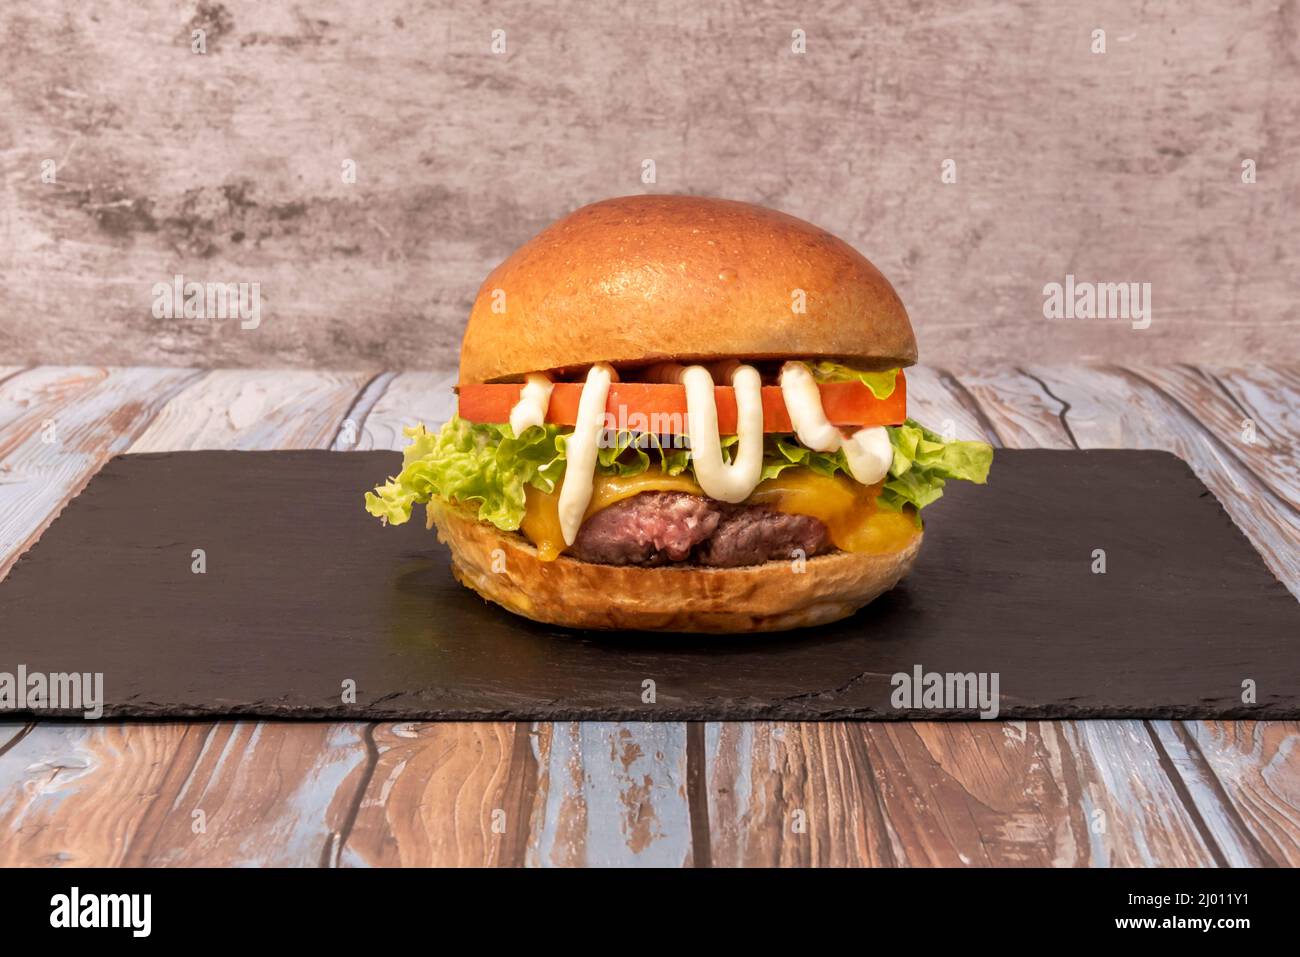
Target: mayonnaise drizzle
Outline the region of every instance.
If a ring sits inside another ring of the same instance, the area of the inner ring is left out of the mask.
[[[893,453],[887,430],[882,426],[861,429],[846,438],[825,416],[817,383],[805,364],[798,362],[786,362],[781,369],[780,382],[784,401],[793,426],[800,441],[806,446],[817,451],[832,452],[842,448],[851,474],[856,481],[865,485],[875,484],[885,478],[892,463]]]
[[[724,463],[719,436],[713,377],[703,366],[690,366],[680,374],[686,392],[691,454],[696,480],[709,497],[729,503],[739,503],[751,495],[761,476],[763,453],[763,414],[760,376],[752,366],[738,365],[732,373],[737,409],[737,450],[730,464]]]
[[[574,432],[567,439],[565,448],[567,463],[558,503],[558,513],[565,545],[573,545],[593,494],[594,478],[599,440],[605,424],[605,411],[610,385],[614,378],[614,369],[608,363],[597,363],[590,368],[581,394]]]
[[[519,400],[511,410],[509,422],[514,435],[519,436],[528,428],[535,425],[540,426],[544,424],[554,384],[546,376],[539,373],[531,373],[526,376],[525,384],[521,390]]]
[[[844,439],[843,448],[850,472],[856,481],[868,485],[874,484],[885,478],[893,461],[893,449],[886,427],[877,426],[858,430]]]
[[[843,438],[839,430],[830,423],[824,413],[817,383],[806,365],[800,362],[786,362],[780,371],[780,384],[787,411],[796,434],[802,444],[815,451],[834,452],[842,446]]]
[[[684,367],[666,363],[653,368],[653,377],[666,382],[676,377],[685,388],[692,463],[696,481],[709,498],[736,504],[750,497],[762,474],[764,420],[761,379],[756,369],[742,363],[719,370],[729,372],[737,406],[737,447],[731,463],[723,461],[713,377],[708,368],[698,365]],[[885,427],[862,428],[846,438],[825,416],[817,384],[804,363],[788,362],[781,369],[780,382],[786,406],[799,441],[813,450],[830,452],[843,448],[852,478],[863,484],[873,484],[884,478],[892,462],[892,447]],[[609,389],[617,374],[607,362],[591,366],[581,394],[575,428],[566,441],[566,470],[558,501],[559,521],[566,546],[574,543],[593,494],[598,445],[604,428]],[[516,435],[530,425],[543,423],[553,384],[540,375],[530,374],[510,418]]]

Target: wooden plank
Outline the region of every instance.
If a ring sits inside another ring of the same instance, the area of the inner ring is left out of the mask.
[[[1234,368],[1200,369],[1194,370],[1218,387],[1242,416],[1228,415],[1223,435],[1237,443],[1234,447],[1277,495],[1295,506],[1300,506],[1300,367],[1282,368],[1256,366],[1248,369]],[[1247,420],[1254,429],[1254,442],[1246,441]],[[1199,411],[1203,404],[1193,403]]]
[[[1144,721],[1082,721],[1040,724],[1045,744],[1057,740],[1062,779],[1071,782],[1072,794],[1090,841],[1085,861],[1092,866],[1152,867],[1226,865],[1227,859],[1206,830],[1199,808],[1187,798],[1185,784],[1162,764],[1162,756]],[[1077,762],[1072,772],[1063,762]]]
[[[9,796],[0,813],[0,831],[11,835],[2,859],[7,863],[73,862],[86,865],[232,863],[319,864],[334,844],[351,811],[350,778],[360,780],[368,766],[368,749],[354,726],[293,723],[229,725],[174,722],[116,726],[42,723],[9,751],[0,767],[0,793]],[[327,447],[335,438],[341,420],[370,376],[348,373],[217,371],[208,374],[165,404],[152,424],[131,447],[131,451],[210,448]],[[195,811],[203,811],[205,831],[194,834]]]
[[[917,722],[881,724],[715,724],[710,744],[711,843],[714,864],[742,866],[1094,866],[1213,865],[1217,860],[1170,779],[1162,771],[1157,750],[1142,722]]]
[[[434,430],[452,416],[455,409],[455,397],[452,390],[457,378],[456,372],[408,372],[397,375],[379,397],[364,419],[358,449],[402,449],[409,442],[402,430],[407,427],[423,423],[428,429]]]
[[[0,724],[0,755],[12,747],[23,736],[31,730],[31,723],[24,721],[7,721]]]
[[[42,722],[0,758],[0,866],[52,866],[225,865],[295,866],[318,865],[333,829],[346,817],[346,808],[333,804],[334,796],[347,793],[346,779],[358,776],[366,758],[358,724],[297,724],[201,723],[67,724]]]
[[[687,726],[680,722],[647,723],[559,722],[538,727],[537,764],[540,770],[526,860],[532,866],[679,866],[693,864],[692,825],[687,792]]]
[[[1026,375],[1006,368],[990,369],[985,368],[973,371],[962,371],[959,378],[971,400],[979,405],[988,420],[997,424],[1006,435],[1008,447],[1067,449],[1076,447],[1060,417],[1061,404],[1047,396],[1040,384]]]
[[[863,726],[841,723],[713,722],[706,726],[709,841],[713,866],[873,866],[898,864],[900,854],[878,796],[878,773],[869,760]]]
[[[1133,367],[1126,370],[1162,396],[1173,407],[1181,408],[1192,422],[1207,434],[1206,438],[1222,456],[1231,458],[1260,481],[1273,495],[1289,506],[1293,516],[1300,507],[1300,457],[1296,443],[1296,433],[1284,432],[1296,415],[1287,403],[1300,401],[1300,388],[1287,388],[1288,383],[1281,377],[1274,379],[1275,390],[1251,390],[1256,407],[1248,409],[1226,387],[1202,370],[1185,366]]]
[[[206,722],[167,724],[169,751],[164,774],[126,847],[123,863],[128,866],[316,866],[328,862],[347,826],[360,785],[369,770],[368,725],[352,722]],[[103,763],[93,785],[119,777],[124,769]]]
[[[516,866],[523,863],[524,846],[528,836],[537,771],[533,733],[527,723],[382,723],[373,728],[375,765],[337,862],[344,865],[459,866]]]
[[[1122,722],[949,723],[744,725],[731,723],[712,726],[709,790],[712,853],[714,865],[760,866],[777,864],[954,866],[1209,865],[1220,862],[1174,782],[1162,771],[1159,753],[1141,721]]]
[[[925,366],[918,366],[907,369],[908,391],[908,415],[934,431],[951,438],[981,440],[999,447],[1003,443],[993,423],[976,403],[969,400],[964,387],[955,377],[945,371]]]
[[[380,399],[390,386],[396,373],[382,372],[371,378],[355,398],[343,419],[340,423],[330,447],[332,451],[349,451],[358,448],[364,423],[375,403]]]
[[[629,724],[575,722],[526,724],[467,722],[434,724],[382,723],[374,728],[376,763],[337,861],[343,865],[466,866],[611,866],[634,865],[674,866],[692,862],[692,831],[686,791],[686,731],[683,723]]]
[[[636,762],[644,757],[644,749],[637,741],[623,753],[631,757],[622,777],[611,774],[592,782],[590,768],[604,768],[615,773],[614,757],[618,757],[618,765],[624,764],[617,747],[616,729],[597,741],[611,743],[608,760],[602,762],[593,756],[593,742],[583,740],[582,725],[558,725],[553,728],[538,729],[539,733],[528,737],[539,777],[538,786],[533,793],[532,832],[525,856],[530,863],[585,862],[592,863],[626,862],[655,859],[673,860],[678,853],[685,853],[683,860],[690,860],[691,849],[679,840],[674,843],[670,838],[690,832],[689,809],[685,821],[679,816],[672,834],[657,830],[650,823],[664,818],[655,802],[656,798],[670,796],[675,782],[677,798],[666,803],[669,810],[685,806],[686,778],[685,744],[669,741],[667,750],[657,749],[647,767],[636,768]],[[364,766],[359,770],[350,770],[339,778],[319,777],[320,784],[308,790],[318,808],[324,807],[323,815],[332,815],[334,826],[320,849],[322,858],[333,854],[341,863],[366,863],[372,860],[363,854],[378,845],[383,853],[376,860],[401,859],[401,853],[411,853],[411,860],[428,859],[466,861],[486,860],[495,863],[513,863],[516,859],[497,852],[493,858],[487,839],[481,839],[479,844],[461,842],[462,827],[452,828],[454,840],[446,844],[447,831],[435,822],[425,824],[422,832],[416,828],[389,847],[384,847],[382,836],[378,842],[370,838],[371,826],[367,815],[374,810],[366,801],[371,792],[368,788],[355,813],[357,826],[352,829],[353,838],[340,841],[338,828],[346,828],[349,801],[340,799],[350,797],[353,790],[361,786]],[[1097,861],[1185,860],[1196,861],[1199,854],[1195,831],[1182,816],[1172,819],[1172,832],[1178,840],[1169,842],[1169,847],[1136,841],[1116,841],[1100,834],[1101,853],[1092,854],[1086,859]],[[873,824],[869,815],[862,814],[864,807],[854,807],[847,815],[844,808],[837,808],[838,818],[828,814],[824,820],[842,822],[834,825],[842,833],[863,834],[857,844],[843,845],[858,848],[854,853],[856,857],[876,861],[885,861],[885,847],[894,852],[894,845],[866,839],[868,835],[889,837],[880,814]],[[936,839],[917,843],[920,850],[915,856],[918,863],[932,858],[942,859],[948,845],[959,849],[970,845],[977,836],[986,841],[992,838],[991,860],[1014,860],[1017,854],[1027,854],[1031,840],[1015,841],[991,832],[986,821],[983,832],[977,826],[967,831],[967,837],[947,842]],[[761,842],[745,845],[741,839],[749,833],[744,829],[726,832],[723,798],[720,791],[718,796],[711,795],[710,820],[715,819],[712,836],[714,860],[723,863],[745,854],[760,856],[766,852]],[[711,763],[717,770],[711,780],[724,781],[729,779],[744,782],[749,774],[752,783],[752,764],[734,759],[735,752],[723,747],[721,732],[758,728],[762,725],[717,725],[710,740]],[[809,753],[829,751],[836,759],[837,773],[860,780],[863,763],[861,747],[836,743],[832,733],[821,734],[822,725],[795,726],[801,733],[810,729],[833,742],[829,746],[822,742],[806,748]],[[180,846],[183,817],[170,816],[163,818],[156,831],[164,838],[140,855],[132,859],[143,863],[150,860],[185,861],[190,855],[174,852]],[[194,860],[211,860],[214,854],[229,853],[231,861],[248,860],[239,857],[233,837],[251,826],[247,823],[228,819],[220,825],[226,829],[226,839],[213,841],[207,835],[191,837],[188,842],[196,846]],[[1135,755],[1150,763],[1139,741],[1122,748],[1110,741],[1093,743],[1079,751],[1086,762],[1099,754],[1115,759],[1132,760]],[[257,800],[258,790],[253,783],[267,774],[266,769],[278,766],[274,762],[255,762],[244,760],[247,797],[260,806],[275,806],[293,802]],[[222,776],[218,773],[212,781],[205,779],[203,793],[218,796],[218,803],[222,806],[248,802],[233,798],[241,789],[228,784],[222,787]],[[1072,839],[1079,848],[1080,823],[1087,824],[1090,819],[1079,820],[1076,815],[1069,820],[1068,832],[1052,831],[1059,836],[1057,849],[1067,855],[1060,860],[1075,859],[1068,856]],[[816,855],[793,844],[780,851],[794,859],[801,859],[796,855],[807,854],[808,860],[817,860],[832,843],[828,838],[816,845],[810,837],[808,847],[818,847]],[[511,781],[520,795],[527,795],[528,773],[515,774],[513,766],[527,767],[526,760],[512,763],[504,779]],[[480,779],[487,773],[487,780],[503,781],[498,771],[503,759],[497,757],[484,762],[475,775]],[[322,765],[321,746],[317,745],[311,759],[299,764],[299,777],[308,778]],[[874,742],[874,748],[866,752],[869,760],[884,766],[897,759],[879,742]],[[1158,803],[1169,798],[1168,794],[1152,789],[1143,782],[1142,789],[1126,791],[1132,801],[1134,795],[1145,795],[1141,800]],[[1034,817],[1010,816],[1027,835],[1037,835],[1045,825],[1036,824]],[[400,773],[392,781],[392,790],[401,787],[410,790],[412,797],[417,793],[418,778],[405,778]],[[1107,816],[1109,828],[1114,829],[1114,818],[1124,821],[1125,809],[1111,807]],[[588,789],[595,794],[595,806],[600,809],[594,829],[589,811]],[[830,809],[837,797],[829,787],[822,787],[820,800]],[[433,794],[441,788],[444,793],[456,779],[456,774],[444,774],[441,783],[434,788]],[[1106,802],[1094,796],[1090,798],[1089,813],[1098,809],[1107,812]],[[60,768],[50,765],[57,775],[76,772],[77,753],[71,759],[72,767]],[[498,725],[480,725],[475,733],[480,736],[497,733]],[[932,398],[930,408],[943,411],[945,403],[951,404],[953,398],[944,395],[937,403]],[[898,820],[907,821],[906,815],[897,814],[897,804],[907,802],[892,795],[888,805],[892,806]],[[815,766],[801,765],[801,772],[807,777],[817,777],[818,770]],[[188,767],[183,760],[176,760],[168,769],[172,778],[178,774],[177,768]],[[384,732],[392,735],[394,726],[374,729],[377,741]],[[255,833],[259,827],[272,828],[273,820],[251,825]],[[913,761],[907,773],[914,773],[925,765]],[[1094,776],[1099,773],[1098,764],[1084,764]],[[961,725],[939,725],[946,734]],[[345,753],[357,748],[356,741],[341,748]],[[414,755],[417,761],[422,760],[423,748],[415,748]],[[557,728],[566,732],[558,743],[556,739]],[[560,777],[558,787],[551,788],[552,777]],[[921,758],[920,749],[912,746],[911,753]],[[181,794],[182,788],[170,783],[169,788]],[[251,768],[260,763],[264,770],[254,773]],[[507,838],[513,840],[518,834],[507,830]],[[943,750],[932,742],[925,749]],[[958,783],[949,787],[967,786],[959,776]],[[493,788],[484,787],[484,798],[492,792]],[[473,791],[466,806],[474,806]],[[322,795],[327,793],[330,799],[322,805]],[[902,780],[901,775],[890,775],[890,780]],[[908,726],[889,726],[886,730],[895,730]],[[184,790],[192,792],[196,786],[191,783]],[[809,786],[809,793],[817,795],[817,788]],[[822,818],[812,817],[813,822],[819,826]],[[310,848],[313,842],[307,841],[300,848]],[[507,811],[507,823],[516,816]],[[972,806],[979,806],[979,799],[972,799]],[[373,758],[377,770],[381,758]],[[397,761],[385,766],[397,769]],[[1060,778],[1059,774],[1051,777],[1053,784]],[[481,818],[476,825],[483,834]],[[455,766],[455,761],[444,766],[449,769]],[[500,793],[511,793],[495,785]],[[961,834],[961,828],[952,828],[954,833]],[[379,779],[377,775],[371,775],[370,782]],[[383,827],[372,832],[382,835]],[[349,763],[348,768],[355,769],[358,765]],[[906,862],[906,856],[900,856],[898,861]],[[141,835],[152,832],[141,828]],[[601,780],[608,780],[611,784],[604,786]],[[393,737],[405,741],[399,733]],[[301,856],[305,851],[290,852]],[[837,833],[828,826],[827,833]],[[1115,724],[1095,722],[1091,725]],[[391,744],[385,739],[385,750]],[[752,795],[752,788],[743,792]],[[487,807],[479,800],[478,807]],[[992,726],[976,725],[981,729]],[[1079,794],[1090,793],[1080,789]],[[950,750],[960,750],[951,745]],[[848,831],[843,831],[847,821]]]
[[[148,430],[131,447],[132,452],[217,449],[328,448],[358,393],[370,377],[362,373],[317,372],[301,370],[218,370],[207,373],[203,382],[163,408]]]
[[[109,456],[125,450],[175,391],[197,375],[189,370],[144,369],[60,368],[41,367],[15,376],[0,385],[0,417],[5,421],[0,436],[0,579],[53,518]]]
[[[906,852],[905,863],[947,866],[1101,866],[1208,865],[1215,860],[1172,783],[1160,769],[1158,754],[1140,721],[1108,722],[1006,722],[963,725],[935,723],[878,727],[868,738],[870,757],[881,778],[882,805],[890,812],[891,827]]]
[[[1183,776],[1198,789],[1213,793],[1225,809],[1223,813],[1207,819],[1207,824],[1225,848],[1233,848],[1228,863],[1249,865],[1261,863],[1300,866],[1300,721],[1205,721],[1201,722],[1153,722],[1162,743],[1179,765],[1187,769]],[[1197,802],[1209,807],[1210,800]]]
[[[175,751],[175,736],[170,726],[94,724],[89,722],[76,725],[41,723],[0,758],[0,866],[113,866],[122,863],[140,815],[150,802]]]

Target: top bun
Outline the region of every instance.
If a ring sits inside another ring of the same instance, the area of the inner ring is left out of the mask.
[[[460,384],[515,380],[529,372],[569,373],[602,360],[626,368],[667,360],[826,358],[844,360],[865,369],[884,369],[914,364],[918,351],[907,313],[891,285],[865,257],[830,233],[786,214],[740,202],[691,196],[641,195],[606,200],[579,209],[543,230],[492,271],[478,292],[462,344]],[[796,289],[804,291],[804,312],[795,312]]]

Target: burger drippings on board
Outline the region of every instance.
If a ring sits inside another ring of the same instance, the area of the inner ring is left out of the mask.
[[[738,202],[682,196],[636,196],[590,204],[547,228],[494,270],[478,292],[461,349],[457,415],[436,431],[412,427],[401,473],[366,495],[367,511],[393,525],[408,521],[414,505],[426,504],[429,524],[452,549],[453,571],[462,583],[517,614],[545,622],[583,628],[740,632],[802,627],[846,617],[898,582],[912,566],[923,538],[921,510],[941,496],[946,480],[986,481],[993,453],[986,443],[948,440],[907,417],[906,367],[918,359],[911,323],[894,289],[867,259],[829,233],[782,213]]]

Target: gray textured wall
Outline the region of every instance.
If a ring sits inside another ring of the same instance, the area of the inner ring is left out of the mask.
[[[704,4],[691,0],[589,5],[508,1],[487,4],[336,0],[296,5],[254,2],[8,0],[0,13],[0,152],[5,170],[0,259],[0,361],[419,367],[452,363],[469,302],[487,270],[546,222],[592,199],[647,190],[719,195],[765,203],[821,224],[859,247],[895,282],[917,325],[923,361],[966,365],[990,360],[1273,360],[1300,355],[1298,207],[1300,192],[1300,13],[1295,2],[1120,4],[959,3],[770,5]],[[1042,286],[1071,272],[1081,279],[1152,283],[1153,325],[1042,319]],[[189,279],[261,283],[261,327],[153,318],[151,287],[180,271]],[[658,183],[640,183],[642,159],[656,160]],[[1093,29],[1106,30],[1107,53],[1089,52]],[[791,53],[793,29],[807,31],[807,54]],[[1241,162],[1256,160],[1258,182],[1241,183]],[[491,32],[506,29],[506,54],[491,53]],[[206,30],[207,54],[190,51],[194,28]],[[944,159],[956,160],[957,183],[939,181]],[[342,182],[343,160],[357,162],[357,183]],[[54,160],[55,182],[42,180],[42,161]]]

